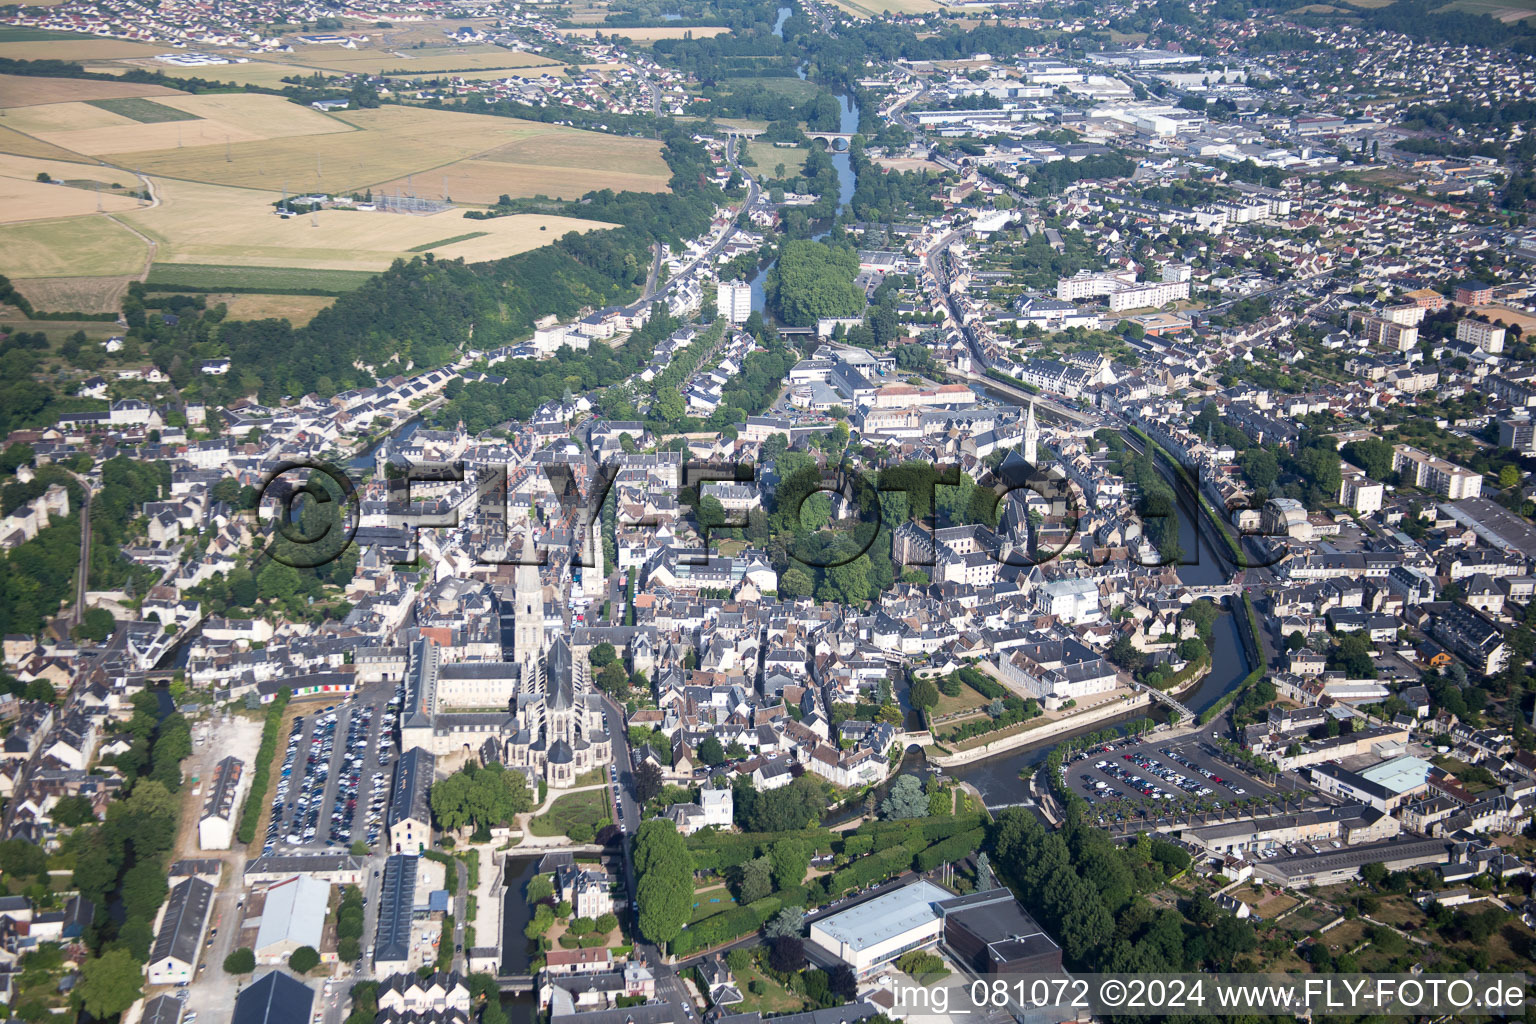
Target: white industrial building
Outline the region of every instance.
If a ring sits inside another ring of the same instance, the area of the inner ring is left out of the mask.
[[[932,905],[952,898],[952,894],[928,881],[918,881],[832,916],[811,923],[809,941],[848,964],[856,975],[862,975],[908,951],[936,942],[943,931],[943,918],[933,910]]]

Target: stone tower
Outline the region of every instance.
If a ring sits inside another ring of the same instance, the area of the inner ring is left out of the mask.
[[[1035,404],[1032,400],[1029,405],[1024,431],[1022,455],[1026,462],[1032,467],[1037,464],[1037,454],[1039,434],[1035,411]]]

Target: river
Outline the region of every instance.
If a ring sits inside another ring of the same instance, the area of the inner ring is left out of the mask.
[[[840,152],[834,149],[830,154],[838,182],[838,214],[848,207],[856,187],[856,176],[851,165],[851,154],[846,150]],[[833,92],[840,106],[839,132],[850,134],[857,132],[859,117],[857,106],[852,96],[840,89]],[[752,296],[752,308],[760,312],[765,310],[763,286],[772,263],[764,266],[749,280]],[[788,8],[780,8],[779,22],[776,26],[776,33],[781,34],[782,24],[788,13]],[[830,233],[830,224],[827,229],[814,236],[814,240],[821,240]],[[803,67],[796,72],[802,79],[806,76]]]
[[[506,863],[501,944],[503,955],[502,972],[506,974],[527,974],[530,962],[530,944],[524,934],[531,917],[525,897],[526,886],[536,873],[539,856],[509,858]],[[536,997],[533,993],[519,994],[504,993],[501,1002],[510,1024],[533,1024],[537,1017]]]
[[[1180,701],[1197,713],[1209,707],[1246,677],[1253,667],[1244,646],[1237,617],[1229,612],[1214,623],[1212,640],[1212,669],[1193,690],[1180,696]],[[989,804],[1011,803],[1025,799],[1025,785],[1018,776],[1022,769],[1041,763],[1055,744],[1048,744],[1001,754],[949,770],[951,777],[974,785]],[[1193,586],[1218,585],[1227,582],[1227,575],[1212,546],[1217,543],[1192,500],[1180,500],[1180,544],[1186,554],[1177,571],[1182,583]],[[1093,723],[1074,735],[1096,731],[1149,715],[1148,711],[1138,711],[1110,720]],[[903,771],[926,771],[926,758],[912,754],[903,764]],[[989,396],[1009,404],[1016,404],[1016,400],[993,393]],[[1165,713],[1159,707],[1149,716],[1161,720]],[[1174,487],[1183,499],[1190,496]]]

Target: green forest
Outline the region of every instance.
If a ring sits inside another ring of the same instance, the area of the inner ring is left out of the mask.
[[[865,294],[854,282],[858,269],[858,254],[850,248],[833,247],[816,241],[796,240],[784,243],[778,264],[766,276],[765,295],[781,321],[791,326],[814,326],[820,318],[862,316],[865,306]]]

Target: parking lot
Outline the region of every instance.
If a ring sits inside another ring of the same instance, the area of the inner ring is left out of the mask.
[[[1172,741],[1123,742],[1083,752],[1065,765],[1066,783],[1092,806],[1111,818],[1123,808],[1154,807],[1162,814],[1189,809],[1216,810],[1248,800],[1263,799],[1275,794],[1276,790],[1220,758],[1216,750],[1195,736]]]
[[[264,852],[351,846],[356,840],[375,846],[382,833],[390,787],[401,694],[386,687],[369,687],[360,694],[327,706],[316,703],[301,709],[291,722],[282,761],[276,777],[270,820],[264,842]]]

